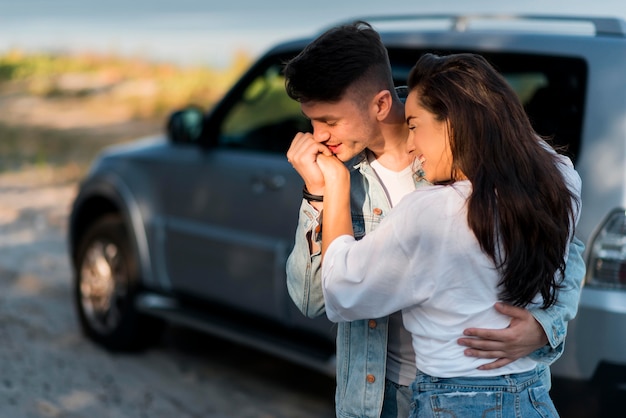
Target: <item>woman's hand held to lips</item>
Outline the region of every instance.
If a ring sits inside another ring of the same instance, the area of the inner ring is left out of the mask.
[[[319,154],[317,160],[318,165],[324,176],[325,182],[328,186],[329,182],[333,182],[345,180],[345,176],[349,176],[349,172],[343,163],[335,156],[331,154]]]

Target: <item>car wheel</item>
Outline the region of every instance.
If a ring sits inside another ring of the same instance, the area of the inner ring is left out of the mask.
[[[134,350],[144,348],[156,342],[163,327],[163,322],[156,318],[144,315],[137,311],[134,302],[140,286],[138,263],[130,243],[129,234],[120,215],[107,215],[93,223],[80,240],[74,261],[75,277],[75,301],[82,330],[90,339],[111,350]]]

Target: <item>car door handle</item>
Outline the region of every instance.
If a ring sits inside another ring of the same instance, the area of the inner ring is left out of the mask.
[[[280,175],[271,175],[266,179],[266,183],[267,187],[271,190],[278,190],[285,186],[286,182],[286,180],[284,176]]]
[[[273,191],[281,189],[286,184],[286,180],[284,176],[277,174],[272,174],[270,175],[254,176],[252,183],[252,188],[254,192],[259,193],[263,192],[265,190],[271,190]]]

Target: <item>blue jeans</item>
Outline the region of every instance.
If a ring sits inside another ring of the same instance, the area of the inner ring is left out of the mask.
[[[412,391],[410,387],[397,384],[387,379],[385,379],[384,399],[380,418],[405,418],[409,417],[412,401]]]
[[[489,377],[474,377],[438,378],[429,376],[418,371],[416,379],[412,386],[414,404],[412,408],[410,417],[415,418],[452,417],[492,417],[515,418],[544,417],[559,417],[557,412],[542,379],[543,372],[535,370],[517,374]]]

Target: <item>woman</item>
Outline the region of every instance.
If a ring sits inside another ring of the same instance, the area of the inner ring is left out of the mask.
[[[409,76],[409,94],[404,108],[409,129],[408,150],[419,159],[424,176],[433,185],[418,189],[404,198],[374,232],[357,242],[353,238],[349,208],[349,172],[336,158],[320,155],[317,160],[325,176],[322,252],[324,257],[322,276],[327,315],[334,322],[380,317],[402,309],[405,327],[411,332],[419,372],[412,386],[416,405],[411,416],[428,417],[447,411],[458,416],[480,416],[488,410],[501,410],[506,417],[558,416],[531,358],[522,358],[499,369],[479,370],[480,366],[491,360],[466,357],[456,342],[465,327],[505,328],[510,320],[495,311],[493,306],[499,299],[523,307],[535,304],[548,308],[554,302],[564,270],[567,250],[580,209],[580,179],[567,158],[558,155],[534,132],[519,100],[507,83],[482,57],[470,53],[440,57],[426,53],[416,64]]]

